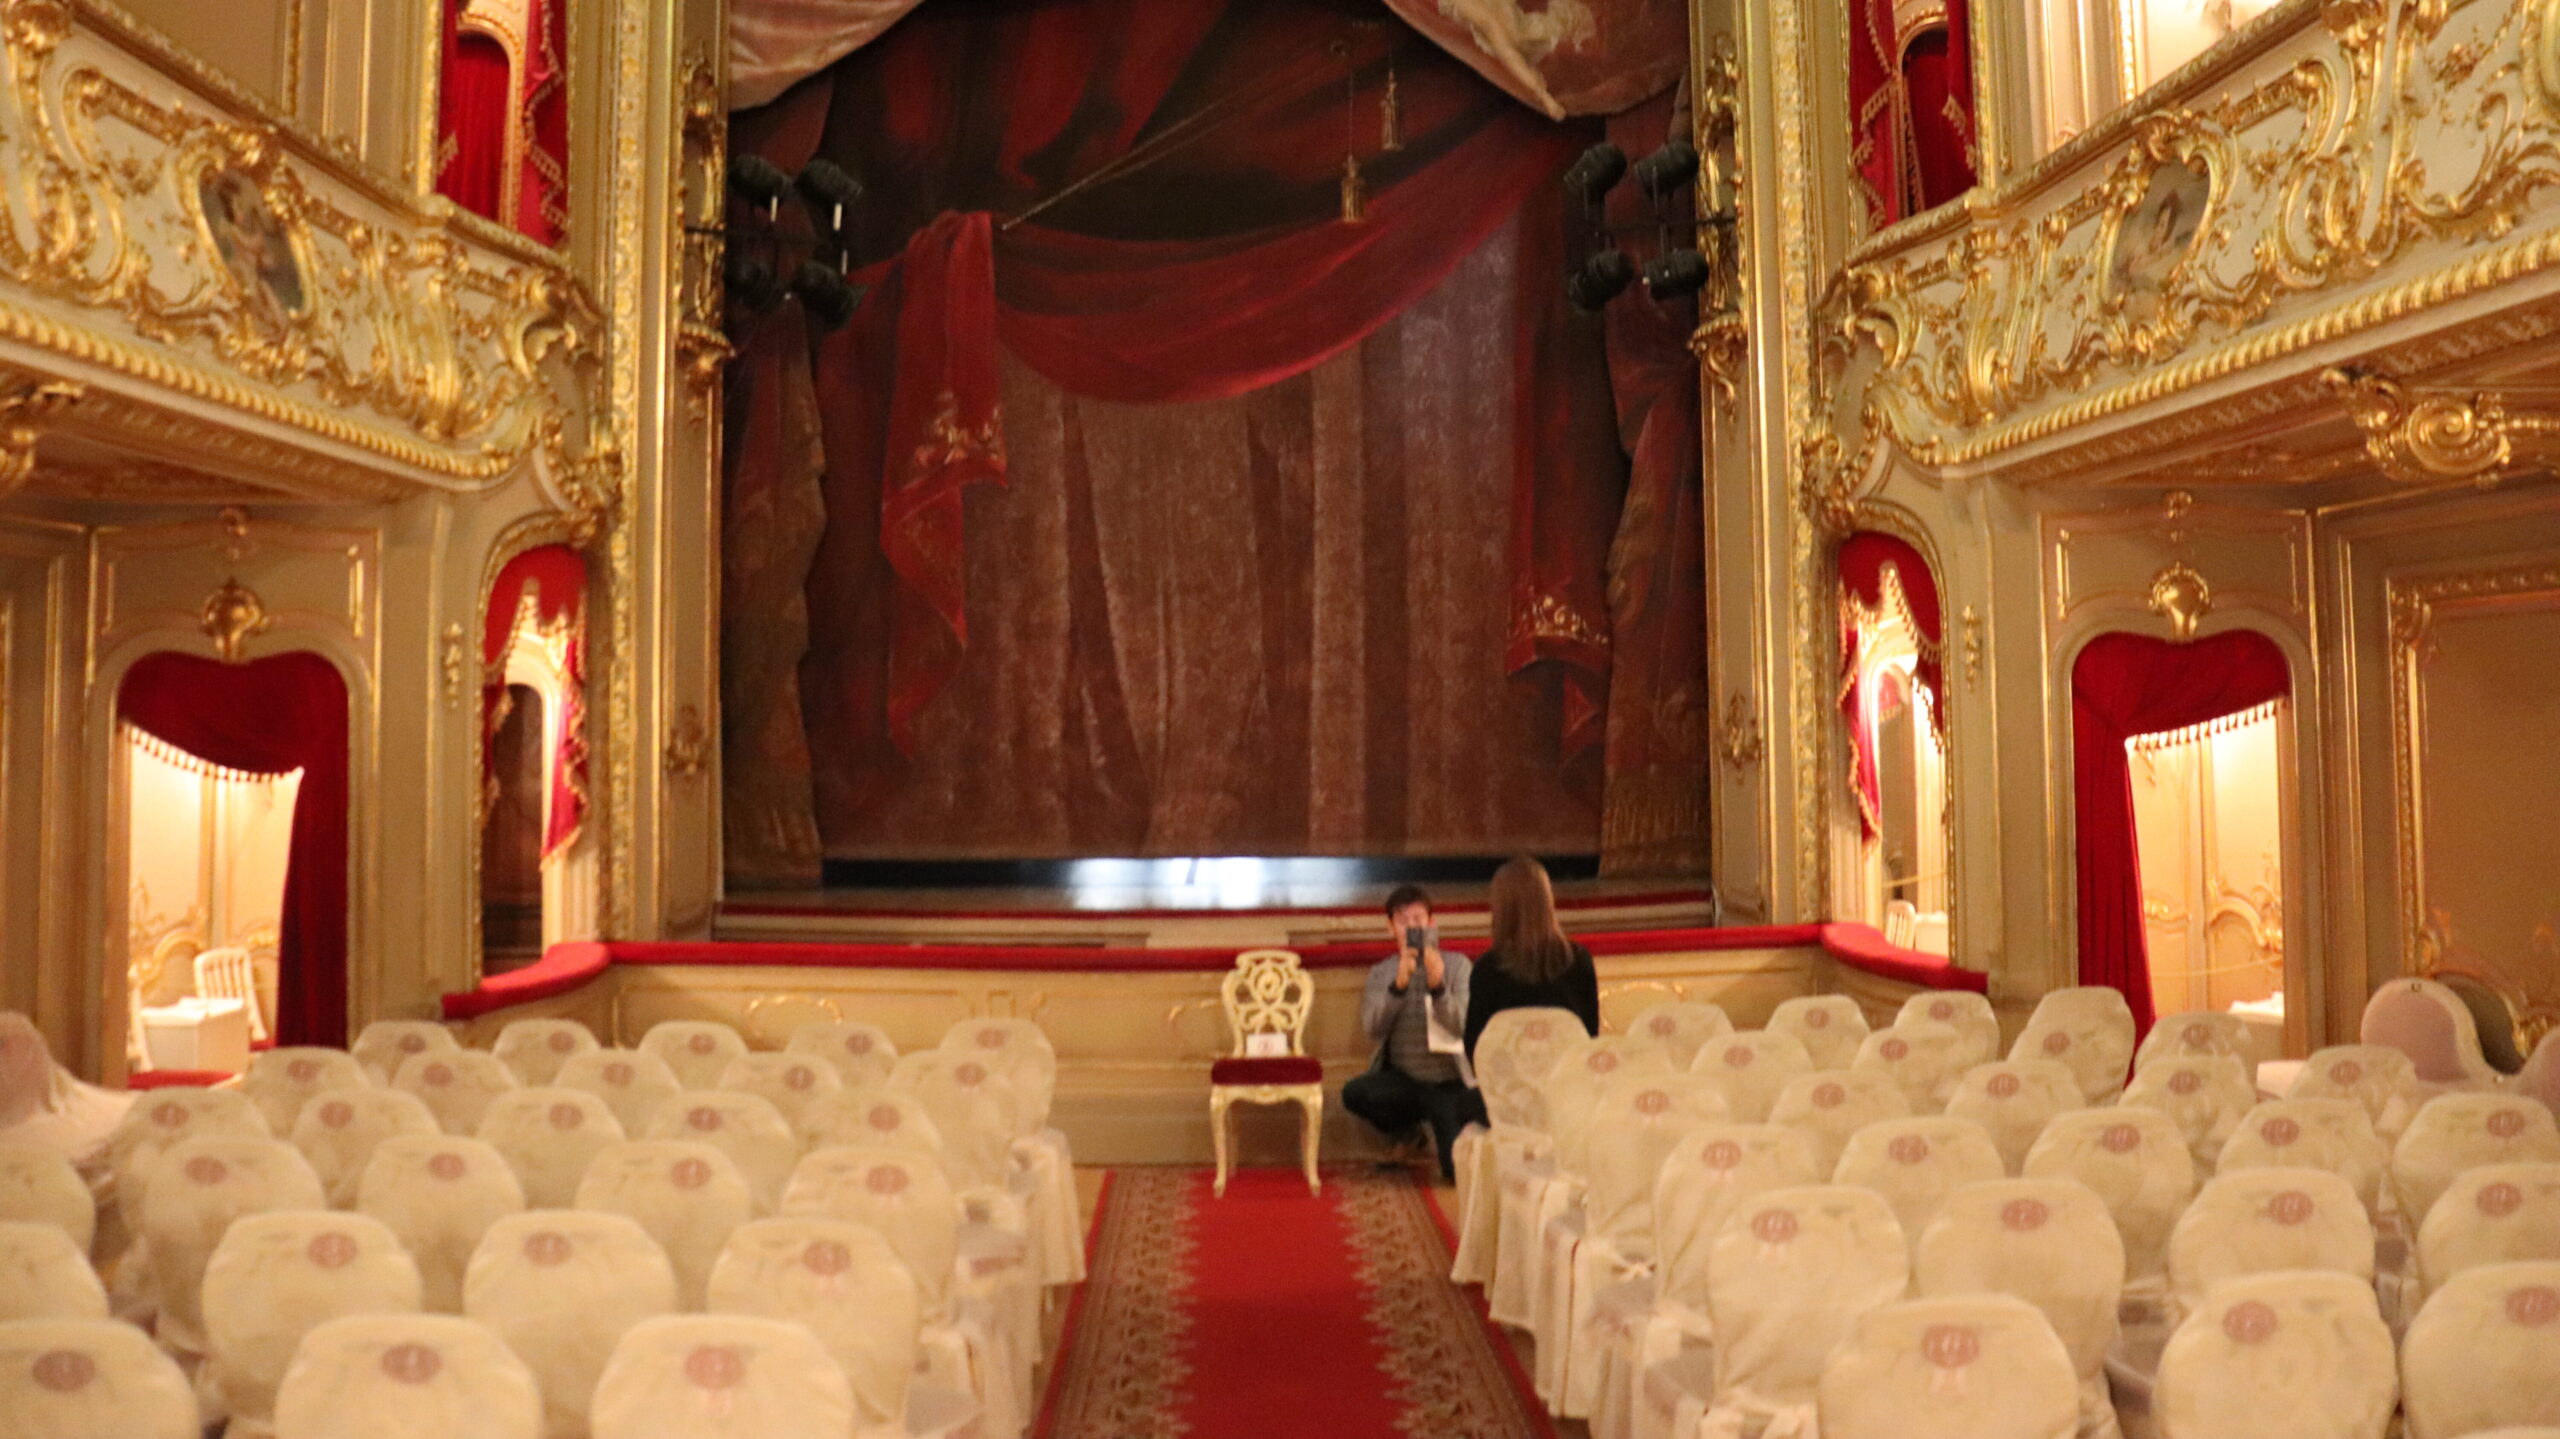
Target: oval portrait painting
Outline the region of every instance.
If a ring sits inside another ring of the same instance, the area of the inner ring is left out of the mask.
[[[290,236],[253,178],[237,169],[208,170],[199,180],[198,195],[205,231],[218,260],[253,308],[279,323],[301,316],[307,306],[302,274]]]
[[[2123,219],[2115,235],[2109,266],[2110,296],[2138,320],[2156,313],[2167,283],[2193,248],[2211,195],[2211,180],[2204,172],[2172,158],[2152,170],[2142,196]]]

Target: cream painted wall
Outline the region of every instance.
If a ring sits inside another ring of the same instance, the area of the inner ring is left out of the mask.
[[[173,46],[243,87],[262,102],[290,110],[293,103],[296,37],[314,12],[328,9],[327,0],[123,0],[123,7],[137,19],[160,32]]]

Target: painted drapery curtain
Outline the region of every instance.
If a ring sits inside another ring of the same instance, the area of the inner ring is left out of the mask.
[[[284,1045],[343,1045],[347,1042],[349,818],[349,725],[347,688],[336,668],[320,655],[298,650],[239,664],[166,651],[143,657],[128,670],[117,693],[119,718],[170,745],[217,765],[262,776],[302,771],[291,826],[279,929],[277,1042]]]
[[[1630,494],[1624,427],[1676,475],[1647,513],[1677,514],[1695,471],[1694,374],[1683,346],[1628,345],[1560,303],[1568,224],[1553,180],[1594,130],[1543,122],[1389,24],[1346,31],[1339,6],[1054,0],[1000,8],[929,7],[777,105],[737,116],[734,142],[791,170],[823,153],[863,176],[861,309],[845,329],[813,339],[795,304],[740,325],[730,388],[723,709],[732,877],[748,884],[810,878],[816,852],[867,853],[1386,852],[1592,846],[1610,681],[1611,548]],[[1160,126],[1224,106],[1228,121],[1125,180],[1092,188],[1019,225],[997,220],[1154,140]],[[1381,147],[1380,91],[1393,45],[1403,146]],[[1365,220],[1339,220],[1345,150],[1364,166]],[[1428,820],[1435,775],[1470,793]],[[1541,471],[1526,531],[1508,492]],[[1621,369],[1645,394],[1612,396]],[[1688,404],[1688,451],[1670,442]]]
[[[2126,995],[2138,1029],[2146,1034],[2155,1017],[2143,916],[2137,830],[2126,740],[2135,735],[2184,728],[2245,711],[2290,693],[2290,668],[2279,646],[2264,634],[2241,629],[2182,644],[2132,633],[2102,633],[2085,647],[2073,665],[2073,746],[2080,983],[2116,987]]]
[[[528,626],[555,648],[554,658],[562,676],[559,734],[552,760],[541,855],[547,860],[577,842],[588,797],[588,744],[585,734],[584,677],[586,566],[582,555],[566,545],[545,545],[517,554],[501,569],[491,588],[483,634],[483,786],[495,790],[498,732],[508,709],[506,662],[511,646],[529,641],[522,631]]]
[[[568,226],[568,137],[567,0],[525,0],[522,34],[499,40],[497,26],[474,22],[472,0],[443,0],[436,189],[456,204],[549,246],[561,243]]]
[[[1850,785],[1857,801],[1863,836],[1873,842],[1881,830],[1882,797],[1876,730],[1879,697],[1863,692],[1864,657],[1860,613],[1877,614],[1892,603],[1887,574],[1917,639],[1914,680],[1931,695],[1933,713],[1943,715],[1942,617],[1936,581],[1924,555],[1898,536],[1862,530],[1844,540],[1839,551],[1842,674],[1839,683],[1839,699],[1851,742]]]
[[[1875,230],[1952,200],[1976,182],[1977,123],[1971,71],[1969,0],[1944,0],[1942,16],[1895,0],[1848,0],[1852,28],[1850,60],[1851,165]]]

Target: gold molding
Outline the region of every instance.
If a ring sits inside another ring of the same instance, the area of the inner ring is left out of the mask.
[[[244,662],[247,641],[268,631],[272,618],[259,594],[233,579],[228,579],[209,594],[200,611],[199,628],[213,642],[218,658],[229,665]]]
[[[712,745],[712,737],[697,706],[687,704],[680,707],[666,743],[663,756],[664,770],[669,778],[682,781],[699,780],[706,773]]]
[[[2168,622],[2173,642],[2184,644],[2196,640],[2200,623],[2213,608],[2213,591],[2206,579],[2182,559],[2176,559],[2163,566],[2154,576],[2149,587],[2148,609]]]
[[[0,400],[0,497],[25,485],[35,472],[36,446],[50,421],[70,408],[85,395],[87,386],[74,381],[32,380],[14,385]]]
[[[1738,771],[1755,767],[1764,755],[1764,743],[1756,707],[1745,692],[1738,689],[1729,695],[1717,734],[1718,755],[1728,767]]]
[[[2519,467],[2518,442],[2537,460],[2560,454],[2560,415],[2512,414],[2501,396],[2483,391],[2463,395],[2414,391],[2392,378],[2363,367],[2334,366],[2322,371],[2322,382],[2345,402],[2350,417],[2364,436],[2364,453],[2390,478],[2412,486],[2466,483],[2489,488]]]

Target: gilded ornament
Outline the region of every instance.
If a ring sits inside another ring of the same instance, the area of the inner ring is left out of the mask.
[[[227,664],[243,662],[247,641],[267,631],[272,620],[259,594],[233,579],[228,579],[208,596],[200,610],[199,622],[202,632],[214,643],[218,659]]]
[[[46,380],[21,383],[0,396],[0,497],[23,487],[35,474],[36,446],[48,423],[77,404],[86,393],[86,386],[74,381]]]
[[[700,711],[696,706],[689,704],[680,707],[664,751],[664,771],[672,779],[690,781],[700,778],[707,769],[712,741]]]
[[[2196,639],[2200,622],[2213,609],[2212,589],[2203,576],[2180,559],[2165,566],[2153,578],[2149,594],[2149,609],[2169,622],[2172,639],[2181,644]]]
[[[447,622],[440,635],[439,664],[444,702],[448,710],[457,707],[464,693],[468,667],[466,634],[460,622]]]
[[[1978,687],[1985,659],[1983,620],[1972,605],[1966,605],[1961,612],[1962,654],[1962,670],[1965,686],[1969,691]]]
[[[2460,395],[2412,392],[2398,381],[2359,367],[2332,367],[2322,373],[2323,383],[2344,401],[2349,415],[2365,438],[2365,453],[2391,478],[2414,486],[2469,482],[2484,488],[2493,485],[2517,465],[2517,440],[2527,440],[2540,453],[2560,452],[2560,416],[2512,414],[2498,395],[2482,392]]]
[[[1717,743],[1719,756],[1727,766],[1738,771],[1756,766],[1764,755],[1764,742],[1756,712],[1745,693],[1738,690],[1730,694],[1719,726]]]

